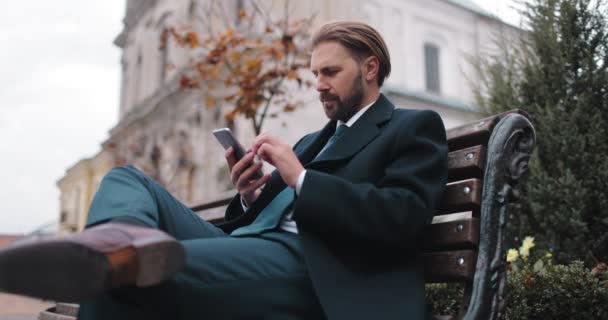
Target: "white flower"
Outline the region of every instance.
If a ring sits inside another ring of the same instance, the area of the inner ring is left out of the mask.
[[[515,249],[509,249],[507,255],[507,262],[513,262],[517,260],[519,256],[518,251]]]
[[[521,258],[527,258],[529,255],[529,250],[535,246],[534,241],[534,237],[530,237],[528,236],[523,240],[522,245],[519,250],[519,255],[523,257]]]

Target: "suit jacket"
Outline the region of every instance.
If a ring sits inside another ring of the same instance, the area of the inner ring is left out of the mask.
[[[429,224],[440,201],[447,181],[447,148],[445,128],[439,115],[433,111],[398,109],[383,95],[330,147],[317,159],[313,160],[336,129],[336,121],[331,121],[320,131],[304,136],[293,148],[307,172],[299,195],[295,201],[293,218],[297,223],[305,258],[315,290],[328,319],[422,319],[424,314],[424,277],[421,262],[421,238],[424,227]],[[228,232],[253,221],[257,215],[286,185],[276,171],[256,201],[244,215],[238,194],[228,206],[224,228]]]

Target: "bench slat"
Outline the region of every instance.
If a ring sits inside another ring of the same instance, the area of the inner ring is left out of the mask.
[[[221,206],[228,205],[234,196],[235,195],[230,195],[232,196],[223,197],[214,201],[206,203],[196,206],[189,208],[192,210],[196,212],[205,210],[210,209],[216,208]]]
[[[481,204],[482,183],[480,179],[468,179],[447,184],[443,200],[440,206],[440,208],[437,214],[445,214],[466,211],[471,211],[476,212]]]
[[[529,118],[525,111],[517,109],[516,109],[498,114],[469,123],[451,129],[446,132],[448,141],[448,146],[450,151],[453,151],[470,147],[476,145],[486,145],[489,139],[489,137],[496,124],[502,118],[510,114],[517,113]]]
[[[427,253],[423,254],[425,273],[425,282],[430,283],[459,282],[467,282],[472,280],[474,275],[476,259],[476,253],[472,250],[462,250],[458,251],[451,251]]]
[[[471,147],[451,152],[448,155],[448,182],[472,178],[482,178],[484,170],[486,155],[486,148],[481,145]]]
[[[480,179],[469,179],[450,183],[447,184],[443,200],[441,204],[439,212],[436,214],[445,214],[466,211],[471,211],[475,210],[479,207],[481,200],[482,183]],[[227,205],[231,201],[232,196],[224,198],[221,198],[217,200],[190,208],[196,212]]]
[[[432,224],[427,229],[425,240],[425,251],[434,251],[450,249],[472,249],[477,247],[479,243],[479,219],[475,218],[466,219]]]
[[[453,151],[466,148],[477,145],[486,145],[489,139],[491,132],[498,120],[497,115],[479,120],[473,123],[466,124],[458,127],[453,128],[447,131],[448,147],[450,151]]]

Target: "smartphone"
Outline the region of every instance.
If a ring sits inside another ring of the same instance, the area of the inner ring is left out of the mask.
[[[226,151],[229,147],[233,147],[235,158],[238,162],[246,153],[246,151],[233,134],[229,128],[222,128],[213,130],[213,134],[223,147]],[[261,169],[254,174],[253,178],[258,179],[262,177],[263,173]]]
[[[213,134],[223,147],[226,151],[229,147],[233,147],[235,157],[238,162],[246,153],[243,147],[234,136],[229,128],[221,128],[219,129],[213,130]]]

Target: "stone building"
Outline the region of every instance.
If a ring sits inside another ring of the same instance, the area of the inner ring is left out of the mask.
[[[66,171],[66,174],[56,183],[60,190],[60,218],[59,233],[72,232],[83,228],[86,220],[89,204],[103,177],[111,168],[114,162],[113,157],[108,151],[102,150],[96,155],[90,158],[80,160]]]
[[[189,63],[190,53],[171,41],[160,50],[160,33],[169,26],[196,25],[201,16],[197,14],[211,0],[127,0],[124,28],[114,42],[122,51],[122,76],[119,121],[110,131],[109,137],[95,157],[78,161],[57,184],[61,191],[61,230],[66,233],[83,227],[89,203],[102,177],[112,166],[130,163],[145,171],[166,186],[169,191],[190,206],[212,200],[226,194],[231,189],[222,149],[211,134],[213,129],[230,125],[244,144],[248,144],[254,136],[249,124],[241,119],[227,125],[221,108],[205,108],[202,90],[184,90],[179,87],[179,76]],[[313,27],[330,20],[360,20],[371,24],[383,34],[389,47],[393,65],[391,75],[382,90],[400,107],[433,109],[440,113],[448,129],[479,117],[475,106],[473,88],[477,78],[467,58],[491,53],[497,50],[494,40],[499,36],[515,40],[522,31],[506,24],[468,0],[310,0],[289,2],[288,11],[293,18],[315,16]],[[311,103],[297,111],[269,121],[263,128],[279,135],[291,144],[305,133],[319,129],[327,122],[313,89],[297,93]],[[223,1],[225,10],[223,16],[209,17],[207,24],[220,24],[227,19],[238,19],[237,9],[251,5],[248,0]],[[284,0],[257,0],[269,15],[283,15]]]

